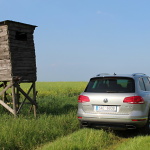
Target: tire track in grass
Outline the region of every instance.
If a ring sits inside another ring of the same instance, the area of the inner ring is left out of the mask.
[[[41,147],[36,150],[124,150],[128,149],[133,150],[139,149],[140,150],[144,150],[150,147],[150,136],[145,136],[138,134],[140,133],[135,130],[136,131],[107,131],[98,129],[84,128],[85,129],[81,129],[70,134],[59,138],[52,142],[48,143],[42,147]]]
[[[53,142],[50,143],[36,150],[106,150],[104,149],[109,150],[111,147],[111,150],[112,150],[113,146],[115,149],[115,145],[117,145],[121,140],[121,143],[123,139],[119,137],[117,137],[114,133],[105,131],[104,130],[100,130],[85,128],[87,129],[81,129],[69,135],[59,138]]]

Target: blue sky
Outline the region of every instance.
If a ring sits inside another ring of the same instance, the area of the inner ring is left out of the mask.
[[[142,72],[150,75],[150,1],[148,0],[93,0],[0,0],[1,7],[0,12],[0,21],[11,20],[39,26],[35,29],[34,37],[36,53],[37,71],[38,81],[88,81],[90,77],[100,73],[118,73],[118,74]]]

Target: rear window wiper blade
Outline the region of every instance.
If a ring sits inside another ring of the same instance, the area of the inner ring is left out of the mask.
[[[105,91],[108,93],[120,93],[117,91]]]

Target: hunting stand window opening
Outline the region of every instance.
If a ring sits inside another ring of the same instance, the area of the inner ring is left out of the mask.
[[[27,33],[20,32],[16,31],[16,34],[15,39],[18,40],[23,41],[27,41]]]

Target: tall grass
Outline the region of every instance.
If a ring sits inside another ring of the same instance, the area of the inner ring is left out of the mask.
[[[150,148],[150,136],[136,136],[138,137],[130,138],[126,141],[120,144],[116,149],[117,150],[128,150],[126,149],[131,150],[149,150]]]
[[[88,129],[84,129],[77,131],[70,135],[63,137],[60,138],[55,141],[44,146],[36,150],[103,150],[108,148],[112,148],[112,145],[116,144],[120,139],[112,133],[111,132],[107,132],[102,130]]]
[[[1,126],[0,137],[0,148],[6,150],[29,150],[34,148],[46,142],[53,141],[59,137],[64,136],[73,132],[79,129],[78,125],[78,121],[76,117],[77,103],[77,95],[85,88],[86,82],[78,82],[80,83],[75,82],[69,83],[71,82],[62,82],[58,83],[52,82],[47,82],[43,83],[37,82],[37,88],[38,92],[37,99],[38,105],[39,105],[37,118],[35,119],[32,114],[25,114],[21,112],[23,114],[15,118],[1,107],[0,128]],[[28,90],[28,84],[23,84],[22,86],[24,90]]]
[[[59,137],[64,136],[73,132],[77,130],[78,128],[78,123],[76,118],[74,112],[72,112],[68,115],[61,115],[57,116],[49,115],[43,115],[41,116],[37,119],[26,117],[28,118],[21,117],[17,118],[13,118],[9,116],[3,116],[0,120],[1,131],[0,134],[0,147],[2,148],[14,150],[19,149],[30,149],[36,146],[49,141],[52,141]]]

